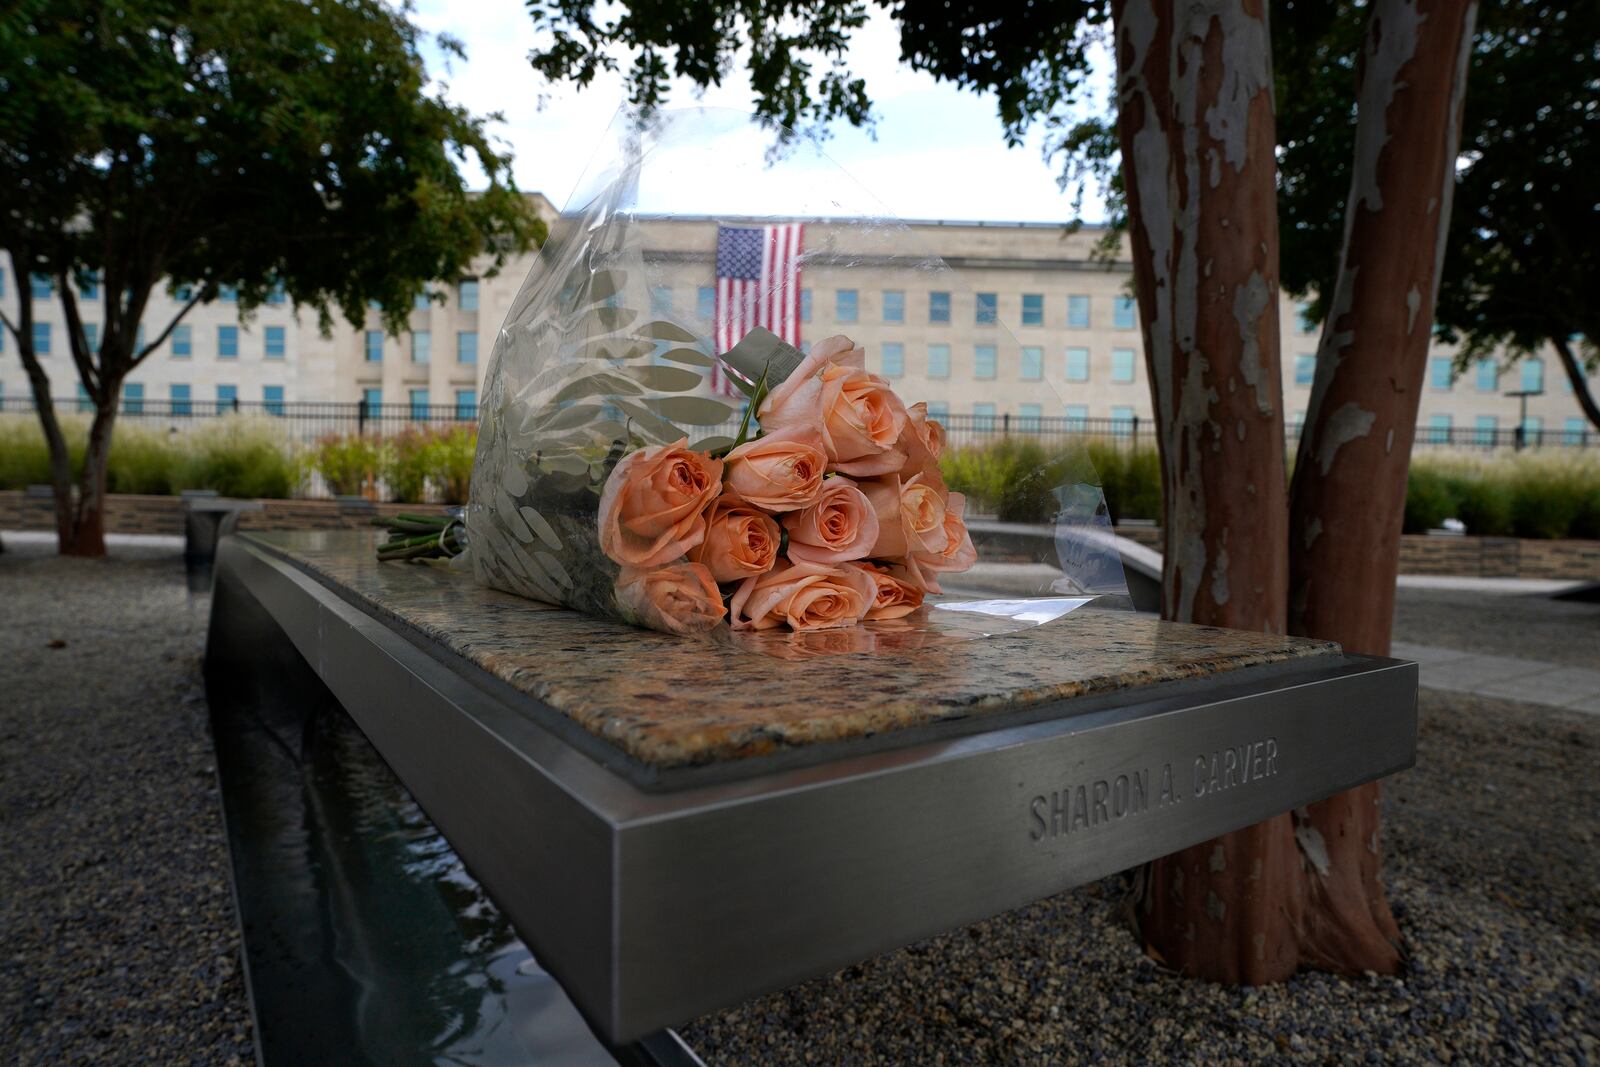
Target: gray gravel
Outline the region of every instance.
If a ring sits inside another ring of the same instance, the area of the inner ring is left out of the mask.
[[[1541,660],[1575,667],[1600,668],[1600,603],[1553,599],[1545,596],[1496,595],[1438,590],[1400,589],[1397,598],[1394,639],[1485,654]]]
[[[187,595],[179,556],[129,549],[109,561],[59,560],[40,547],[7,545],[0,563],[0,829],[0,1061],[9,1064],[246,1064],[253,1056],[222,827],[198,670],[206,604]]]

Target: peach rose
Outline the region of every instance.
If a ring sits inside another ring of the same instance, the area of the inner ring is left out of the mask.
[[[746,579],[734,594],[730,604],[730,622],[734,629],[770,629],[787,623],[795,632],[850,626],[860,622],[876,601],[876,585],[868,575],[856,568],[828,566],[803,562],[792,562],[780,565],[768,574]]]
[[[657,568],[623,567],[616,585],[617,601],[628,617],[650,628],[674,634],[690,634],[704,632],[717,625],[727,612],[721,594],[709,570],[699,563],[681,562]]]
[[[907,461],[902,473],[908,476],[924,470],[937,471],[946,440],[945,430],[941,423],[927,418],[927,403],[921,402],[907,407],[907,421],[897,447],[907,455]]]
[[[940,572],[961,572],[970,569],[977,560],[977,552],[964,522],[965,495],[958,493],[949,493],[946,502],[943,524],[946,536],[946,546],[937,552],[914,551],[910,561],[930,591],[937,593],[942,592],[937,577]]]
[[[945,489],[936,473],[924,471],[905,479],[896,475],[861,483],[861,489],[872,503],[879,521],[879,538],[870,555],[875,558],[905,557],[915,553],[942,553],[947,545]]]
[[[804,360],[785,380],[772,386],[757,413],[758,420],[764,429],[771,431],[791,426],[815,427],[820,420],[820,391],[819,373],[824,367],[834,363],[859,369],[865,369],[865,350],[843,335],[834,335],[815,343]]]
[[[687,438],[674,444],[649,447],[631,453],[618,462],[603,486],[598,515],[600,544],[606,555],[623,566],[652,567],[677,559],[704,539],[706,506],[720,493],[723,462],[686,448]]]
[[[814,428],[793,428],[768,434],[731,450],[726,457],[728,487],[747,502],[769,511],[784,512],[806,507],[815,501],[821,490],[827,459],[820,436]]]
[[[902,618],[917,610],[924,600],[925,592],[915,575],[903,569],[896,569],[870,562],[851,562],[847,566],[857,568],[870,575],[877,586],[877,594],[874,603],[865,616],[867,620],[885,620]]]
[[[707,515],[707,528],[704,540],[689,552],[690,560],[704,565],[717,582],[741,581],[752,576],[767,573],[775,564],[780,544],[780,531],[776,522],[768,515],[730,491],[725,491],[713,504]]]
[[[826,479],[816,502],[808,507],[785,515],[782,524],[788,532],[788,555],[791,560],[828,564],[863,558],[870,553],[879,536],[879,520],[871,504],[853,481],[837,476]]]

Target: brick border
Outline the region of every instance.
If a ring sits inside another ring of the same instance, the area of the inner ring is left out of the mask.
[[[1600,580],[1600,540],[1543,540],[1493,537],[1404,535],[1401,540],[1400,573],[1465,577],[1507,577]],[[242,513],[240,520],[241,529],[350,529],[367,527],[370,517],[406,511],[438,511],[438,505],[380,503],[372,510],[345,507],[335,500],[262,500],[263,510]],[[183,535],[185,503],[180,497],[110,494],[107,506],[107,530],[123,533]],[[52,500],[17,490],[0,491],[0,529],[51,530],[54,525]],[[1155,527],[1120,527],[1118,532],[1159,552],[1161,531]]]

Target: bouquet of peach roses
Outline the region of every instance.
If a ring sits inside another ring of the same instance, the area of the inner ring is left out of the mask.
[[[941,424],[926,417],[926,404],[905,405],[883,379],[865,371],[865,351],[844,336],[820,341],[787,378],[755,392],[752,405],[759,428],[750,436],[748,419],[734,443],[726,449],[693,450],[686,440],[631,451],[618,460],[604,482],[598,509],[599,546],[620,567],[615,587],[618,612],[631,622],[674,633],[704,632],[726,619],[733,629],[808,631],[853,626],[871,620],[900,619],[920,610],[927,592],[940,592],[939,574],[970,568],[977,555],[963,521],[964,497],[946,489],[937,464],[945,441]]]

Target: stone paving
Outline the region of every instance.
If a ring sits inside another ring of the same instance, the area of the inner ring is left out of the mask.
[[[1508,656],[1486,655],[1454,649],[1417,644],[1394,642],[1390,654],[1396,658],[1417,661],[1420,668],[1420,683],[1424,688],[1496,698],[1600,714],[1600,671]]]

